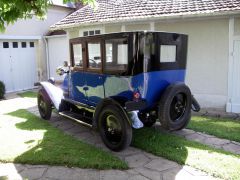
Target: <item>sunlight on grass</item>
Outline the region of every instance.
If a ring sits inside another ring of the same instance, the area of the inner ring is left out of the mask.
[[[205,133],[216,136],[216,137],[223,138],[235,141],[240,142],[240,121],[239,121],[228,119],[221,118],[205,117],[193,116],[187,128],[197,131]]]
[[[42,120],[38,117],[24,110],[19,110],[5,115],[1,115],[0,120],[0,162],[9,162],[33,164],[46,164],[53,165],[74,166],[84,168],[111,169],[127,169],[127,164],[111,154],[108,153],[78,140],[69,135],[64,134],[61,130],[51,126],[47,121]]]
[[[154,154],[158,156],[164,157],[168,159],[176,162],[183,165],[188,165],[196,168],[206,172],[211,175],[222,178],[227,179],[238,179],[240,176],[240,155],[236,155],[220,150],[212,148],[206,145],[191,141],[185,139],[171,134],[161,132],[152,128],[144,128],[134,131],[133,146]]]
[[[29,98],[37,98],[37,92],[29,91],[25,91],[27,92],[18,93],[18,94],[20,97]]]

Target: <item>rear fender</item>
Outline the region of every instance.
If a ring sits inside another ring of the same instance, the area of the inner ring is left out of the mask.
[[[59,110],[60,105],[62,100],[64,96],[63,95],[63,90],[61,88],[57,87],[49,82],[40,82],[40,84],[43,88],[48,96],[48,98],[49,98],[56,109]]]
[[[104,99],[99,103],[98,104],[95,111],[93,119],[93,128],[97,129],[98,117],[100,113],[105,106],[109,104],[114,104],[112,105],[118,106],[119,109],[124,113],[127,118],[129,123],[130,123],[131,126],[132,124],[132,122],[129,117],[128,114],[120,104],[120,103],[115,100],[111,98],[106,98]]]

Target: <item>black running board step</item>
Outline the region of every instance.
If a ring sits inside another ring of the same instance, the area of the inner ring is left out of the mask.
[[[60,115],[66,117],[75,121],[82,124],[87,126],[92,127],[92,120],[81,115],[73,112],[67,111],[62,111],[64,112],[59,112]]]

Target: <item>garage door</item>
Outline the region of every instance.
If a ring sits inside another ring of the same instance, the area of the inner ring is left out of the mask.
[[[49,73],[50,77],[54,77],[56,81],[57,80],[63,80],[64,76],[60,76],[56,74],[56,68],[60,66],[63,66],[63,62],[65,61],[69,61],[68,54],[69,49],[68,46],[68,41],[66,36],[59,36],[55,37],[53,35],[50,39],[50,37],[48,38],[49,56]]]
[[[35,43],[34,41],[14,40],[0,40],[0,80],[4,82],[6,87],[6,91],[8,92],[12,92],[22,90],[30,89],[34,87],[34,83],[36,79],[36,60]]]

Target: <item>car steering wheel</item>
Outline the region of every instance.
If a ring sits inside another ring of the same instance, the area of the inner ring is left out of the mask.
[[[92,61],[91,66],[93,67],[97,67],[98,63],[93,59],[89,59],[89,64],[91,60]]]

